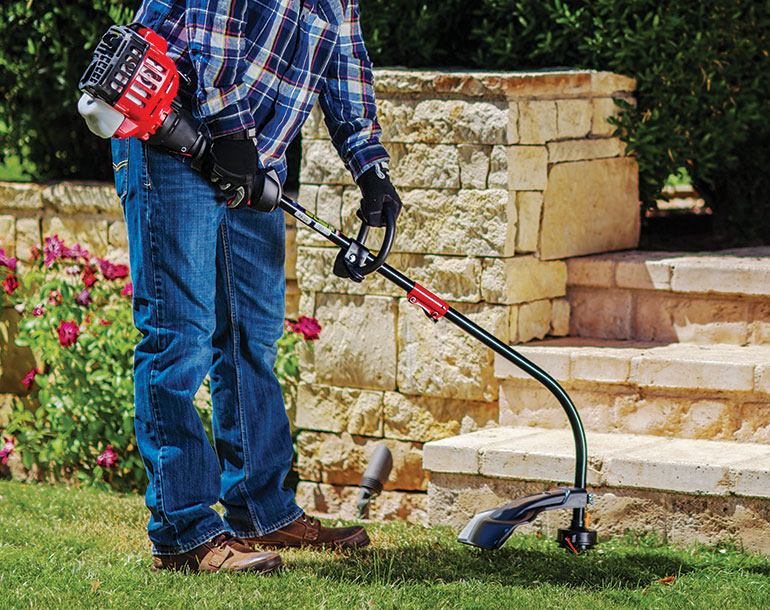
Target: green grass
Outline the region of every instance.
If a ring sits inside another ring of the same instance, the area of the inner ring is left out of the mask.
[[[1,481],[0,486],[0,608],[69,609],[207,609],[232,608],[331,609],[335,608],[522,609],[692,608],[703,609],[770,608],[770,558],[746,555],[735,550],[699,547],[677,548],[646,538],[628,537],[607,542],[589,554],[576,556],[537,536],[514,535],[502,549],[494,552],[478,551],[455,542],[456,532],[445,528],[425,528],[399,523],[369,525],[372,546],[357,552],[283,551],[286,570],[277,575],[221,574],[204,575],[150,572],[150,549],[144,533],[146,514],[141,497]]]

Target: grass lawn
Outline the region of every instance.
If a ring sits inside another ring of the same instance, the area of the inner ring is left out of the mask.
[[[285,571],[268,577],[245,574],[204,575],[150,572],[150,549],[144,533],[146,516],[141,497],[0,481],[0,609],[183,609],[254,608],[258,609],[409,608],[447,609],[660,608],[734,609],[770,607],[770,558],[745,555],[735,550],[698,547],[684,549],[632,537],[606,542],[589,554],[576,556],[537,536],[514,535],[502,549],[490,553],[457,544],[455,532],[446,528],[425,528],[399,523],[369,525],[372,546],[357,552],[283,551]]]

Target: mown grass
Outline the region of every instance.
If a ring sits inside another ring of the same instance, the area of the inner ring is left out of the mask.
[[[534,535],[515,535],[502,549],[492,552],[476,550],[456,543],[456,532],[447,528],[423,528],[402,523],[370,524],[371,546],[358,552],[283,551],[285,571],[269,578],[246,574],[200,575],[150,572],[150,548],[144,533],[146,516],[141,497],[59,487],[26,485],[4,481],[0,483],[0,608],[71,609],[205,609],[338,608],[523,609],[690,608],[770,608],[770,559],[723,548],[678,548],[647,538],[628,537],[607,542],[591,553],[577,557]]]

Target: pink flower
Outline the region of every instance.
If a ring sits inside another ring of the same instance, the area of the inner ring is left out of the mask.
[[[132,296],[133,294],[133,286],[132,282],[128,282],[121,291],[121,296]]]
[[[114,264],[104,259],[100,259],[99,264],[102,275],[109,280],[125,278],[129,273],[129,269],[127,265],[121,264]]]
[[[97,278],[95,274],[95,270],[93,266],[89,265],[84,270],[82,279],[85,286],[89,288],[97,282]]]
[[[60,345],[63,347],[68,347],[74,345],[77,341],[80,331],[78,324],[73,321],[62,321],[57,329]]]
[[[13,451],[15,446],[15,439],[6,437],[4,443],[0,449],[0,460],[3,465],[7,464],[8,458]]]
[[[103,318],[102,318],[100,322],[100,324],[104,326],[108,326],[112,324],[112,322]]]
[[[25,386],[28,391],[34,382],[35,376],[41,372],[36,368],[34,368],[28,372],[20,382]]]
[[[32,315],[36,317],[40,317],[44,315],[45,311],[42,305],[38,303],[38,305],[34,307],[32,311]]]
[[[90,256],[89,252],[78,243],[77,242],[73,248],[64,247],[62,243],[62,250],[61,254],[62,258],[75,259],[82,258],[87,261]]]
[[[114,452],[113,446],[109,445],[104,452],[103,452],[98,456],[96,461],[98,466],[105,468],[111,468],[115,466],[117,461],[118,455]]]
[[[3,279],[2,285],[8,295],[11,295],[20,285],[17,278],[12,274],[8,274],[4,280]]]
[[[62,252],[64,245],[63,241],[57,235],[45,238],[43,252],[45,257],[44,262],[45,266],[50,268],[56,260],[62,257]]]
[[[304,316],[299,316],[297,323],[292,323],[291,327],[291,331],[298,334],[302,334],[307,341],[311,341],[319,339],[321,327],[316,318]]]
[[[88,289],[84,288],[77,296],[75,300],[77,304],[86,307],[92,303],[91,295]]]
[[[48,304],[51,305],[61,305],[63,301],[63,298],[61,293],[58,289],[49,291]]]
[[[30,262],[34,262],[35,261],[39,258],[40,254],[40,247],[38,246],[33,246],[30,250]]]
[[[8,257],[6,254],[4,249],[0,247],[0,266],[8,267],[7,268],[12,271],[15,271],[17,263],[17,258],[13,257]]]

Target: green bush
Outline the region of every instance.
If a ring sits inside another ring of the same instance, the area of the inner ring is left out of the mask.
[[[108,27],[116,20],[127,21],[140,2],[135,0],[5,0],[0,7],[0,134],[4,146],[0,149],[0,164],[6,155],[13,154],[23,159],[26,172],[35,180],[74,178],[93,179],[111,179],[111,164],[108,142],[92,135],[76,110],[78,97],[77,82],[91,59],[94,47]]]
[[[4,460],[12,450],[20,454],[23,466],[42,479],[63,480],[110,487],[119,490],[140,490],[146,485],[145,471],[136,446],[134,427],[133,350],[141,334],[133,327],[131,302],[132,286],[127,280],[128,268],[91,255],[79,245],[69,248],[56,236],[45,238],[45,245],[31,263],[20,263],[0,248],[0,268],[4,268],[0,306],[13,306],[21,315],[16,344],[28,347],[43,365],[29,371],[22,381],[29,391],[27,395],[14,401],[5,430],[0,436]],[[296,350],[299,344],[317,339],[320,328],[314,319],[302,317],[296,322],[287,321],[286,330],[279,344],[276,373],[282,386],[287,410],[293,417],[299,373]],[[212,439],[212,412],[209,404],[196,404],[208,436]]]
[[[769,233],[770,151],[770,60],[768,56],[770,28],[770,2],[766,0],[704,0],[700,2],[663,3],[652,0],[481,0],[473,3],[461,2],[372,0],[361,4],[363,24],[373,60],[380,65],[428,66],[510,70],[564,66],[608,70],[637,78],[639,104],[622,112],[618,133],[639,162],[641,198],[648,203],[655,201],[667,177],[685,168],[695,187],[715,213],[715,227],[726,239],[743,243],[767,242]],[[425,43],[428,54],[419,51]]]

